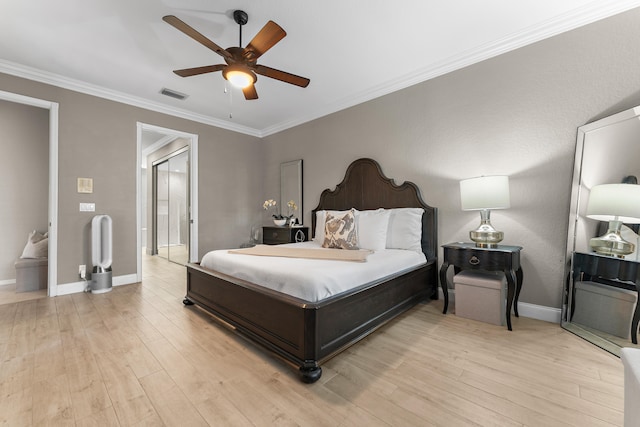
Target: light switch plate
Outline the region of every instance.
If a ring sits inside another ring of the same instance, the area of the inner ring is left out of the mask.
[[[79,210],[82,212],[95,212],[95,203],[80,203],[79,206]]]

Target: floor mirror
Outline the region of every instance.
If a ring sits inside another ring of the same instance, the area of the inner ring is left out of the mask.
[[[572,184],[566,260],[566,284],[563,297],[562,327],[602,348],[619,356],[621,347],[637,347],[639,312],[637,303],[640,271],[640,253],[637,221],[632,217],[600,215],[606,212],[615,215],[622,214],[612,212],[630,205],[629,210],[640,204],[636,197],[615,195],[610,199],[603,198],[602,194],[611,194],[612,189],[636,190],[640,187],[625,187],[636,184],[640,174],[640,110],[639,106],[582,126],[578,130],[574,170]],[[609,232],[621,237],[623,243],[609,241]],[[628,223],[619,219],[626,218]]]

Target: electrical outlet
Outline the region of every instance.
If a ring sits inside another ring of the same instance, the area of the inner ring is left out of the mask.
[[[86,279],[86,265],[79,265],[79,274],[81,279]]]

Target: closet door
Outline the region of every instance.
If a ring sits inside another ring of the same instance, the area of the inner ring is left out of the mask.
[[[156,254],[161,257],[168,259],[169,253],[169,176],[169,162],[165,161],[154,165],[155,190],[156,189],[155,197],[156,215],[155,227],[156,237]]]
[[[189,240],[190,224],[189,201],[189,155],[188,150],[177,152],[171,156],[154,163],[156,225],[155,229],[156,235],[156,254],[169,260],[183,265],[187,263],[189,258]]]
[[[168,190],[169,198],[168,210],[169,214],[168,241],[169,245],[168,256],[169,260],[183,265],[187,263],[189,258],[189,214],[188,210],[189,202],[188,198],[189,192],[189,173],[188,152],[184,152],[168,159],[169,167],[169,186]]]

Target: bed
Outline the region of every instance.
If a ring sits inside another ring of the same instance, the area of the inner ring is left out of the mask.
[[[187,305],[195,304],[209,312],[239,333],[278,355],[298,368],[302,381],[311,384],[320,378],[322,371],[321,364],[341,351],[365,337],[387,322],[421,301],[438,298],[437,259],[437,210],[423,201],[416,185],[408,181],[399,186],[384,176],[378,163],[371,159],[364,158],[355,161],[348,167],[343,180],[334,190],[323,190],[318,205],[312,212],[312,229],[315,237],[316,212],[336,210],[340,211],[354,208],[361,211],[383,208],[423,208],[420,245],[426,261],[414,268],[371,281],[348,292],[344,292],[313,302],[260,286],[254,283],[193,263],[187,265],[187,294],[183,302]]]

